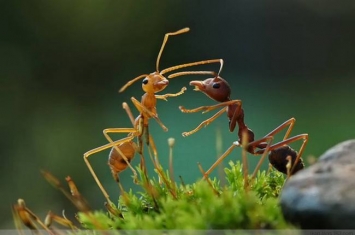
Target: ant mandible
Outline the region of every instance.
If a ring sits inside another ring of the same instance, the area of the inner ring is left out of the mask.
[[[301,134],[289,138],[295,122],[295,118],[291,118],[283,123],[268,134],[258,140],[254,140],[254,132],[244,123],[244,113],[241,100],[230,100],[231,89],[227,81],[219,76],[222,69],[223,64],[222,62],[218,74],[210,71],[185,71],[172,74],[167,78],[172,78],[185,75],[198,74],[211,74],[215,77],[206,79],[202,81],[191,81],[190,85],[195,87],[194,91],[200,91],[212,99],[220,103],[216,105],[208,106],[203,106],[193,109],[185,109],[182,105],[178,108],[185,113],[192,113],[201,111],[205,113],[218,108],[223,108],[216,114],[204,121],[194,129],[188,132],[181,133],[185,137],[195,133],[212,122],[226,111],[229,121],[229,129],[232,133],[238,123],[238,141],[233,142],[232,146],[228,148],[224,154],[218,158],[216,162],[204,174],[205,179],[215,168],[219,164],[231,153],[234,148],[238,146],[242,147],[248,152],[254,155],[262,155],[251,178],[254,179],[267,153],[270,152],[269,157],[270,163],[279,171],[289,176],[304,168],[303,162],[301,158],[305,147],[308,141],[308,134]],[[274,136],[288,126],[288,128],[282,141],[271,145]],[[302,144],[298,153],[287,145],[298,140],[303,140]],[[291,156],[291,167],[287,169],[288,157]]]
[[[123,103],[123,106],[131,120],[133,124],[133,128],[108,128],[102,131],[105,137],[109,143],[91,150],[84,154],[84,160],[89,170],[108,202],[110,202],[108,193],[106,191],[99,180],[88,159],[89,156],[107,149],[111,147],[111,150],[108,163],[114,178],[118,183],[119,179],[117,174],[129,167],[133,172],[135,182],[137,179],[137,173],[131,165],[130,163],[137,150],[142,155],[142,136],[144,132],[146,136],[146,142],[151,148],[155,157],[155,163],[158,163],[157,155],[157,151],[153,140],[148,129],[148,120],[151,118],[155,119],[165,132],[167,129],[158,117],[156,109],[156,100],[161,99],[165,100],[169,97],[175,97],[182,94],[186,89],[184,86],[179,93],[174,94],[156,95],[156,93],[165,89],[170,82],[162,75],[171,71],[186,67],[205,64],[221,62],[219,59],[199,61],[175,66],[159,71],[159,62],[164,48],[169,36],[181,34],[189,31],[189,28],[185,28],[174,32],[165,34],[163,42],[156,61],[156,72],[141,75],[131,80],[118,91],[122,92],[129,86],[140,79],[144,78],[142,84],[142,88],[145,93],[140,102],[132,96],[131,100],[140,113],[135,120],[130,112],[126,103]],[[128,133],[128,136],[122,139],[115,141],[114,142],[108,133]],[[138,139],[138,146],[132,141],[136,136]],[[141,163],[143,163],[143,156],[141,159]]]

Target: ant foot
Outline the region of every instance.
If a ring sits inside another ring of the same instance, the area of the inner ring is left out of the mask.
[[[182,135],[184,137],[186,137],[190,135],[189,132],[183,132]]]
[[[180,111],[184,113],[185,113],[189,112],[182,106],[179,106]]]

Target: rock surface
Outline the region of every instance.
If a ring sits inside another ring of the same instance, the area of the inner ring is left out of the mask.
[[[286,220],[304,229],[355,229],[355,140],[348,140],[333,147],[324,153],[315,164],[297,173],[286,182],[281,194],[281,200],[280,200],[282,211]]]

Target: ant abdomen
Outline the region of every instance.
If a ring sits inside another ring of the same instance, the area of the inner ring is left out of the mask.
[[[303,169],[304,168],[304,164],[302,158],[300,158],[295,166],[293,166],[294,163],[297,157],[298,153],[288,145],[286,145],[279,148],[270,151],[269,156],[268,156],[270,164],[279,171],[285,174],[287,174],[287,167],[288,161],[287,157],[290,156],[291,158],[291,165],[293,168],[292,172],[290,172],[290,176],[294,174],[298,171]]]
[[[114,148],[112,148],[109,155],[108,164],[111,170],[113,177],[118,183],[119,180],[117,175],[128,167],[127,163],[119,152]],[[131,162],[131,161],[134,157],[135,153],[135,149],[131,142],[127,142],[117,146],[126,157],[129,163]]]

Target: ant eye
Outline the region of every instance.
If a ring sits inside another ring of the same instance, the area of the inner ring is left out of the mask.
[[[220,83],[214,83],[212,87],[218,89],[216,88],[220,88]]]
[[[146,77],[142,82],[143,84],[147,84],[148,83],[148,79]]]

